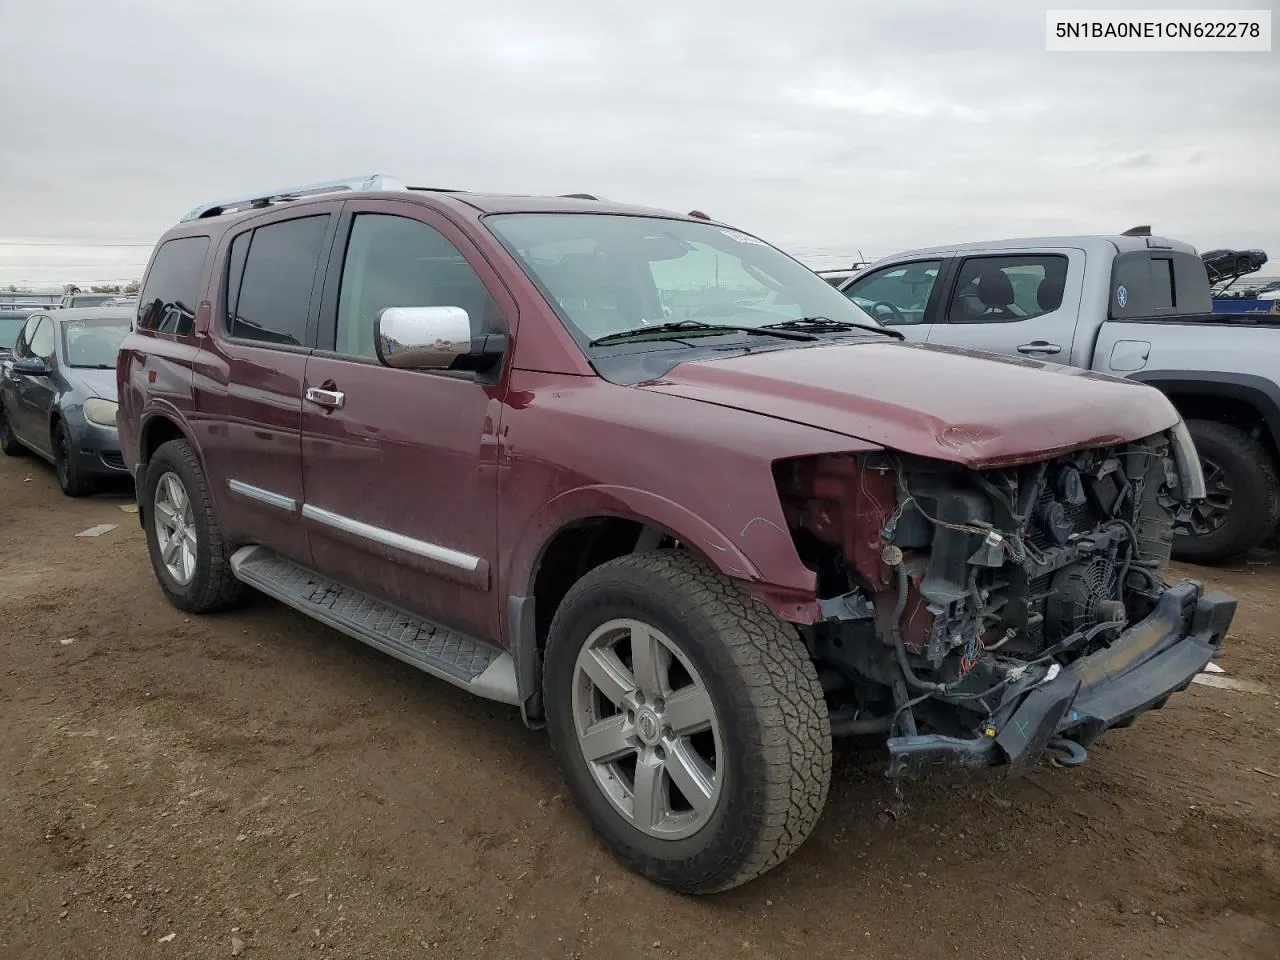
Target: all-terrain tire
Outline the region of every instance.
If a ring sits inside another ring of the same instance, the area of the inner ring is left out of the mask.
[[[188,613],[208,613],[233,607],[241,600],[245,589],[243,583],[235,578],[230,562],[230,555],[215,514],[208,484],[196,453],[185,440],[172,440],[159,447],[148,462],[139,501],[152,564],[157,579],[170,604]],[[162,558],[157,534],[155,513],[156,491],[162,477],[170,473],[177,476],[190,500],[196,536],[196,558],[194,574],[187,584],[179,583],[170,573]]]
[[[1274,531],[1280,518],[1280,486],[1272,459],[1263,445],[1235,426],[1208,420],[1188,420],[1187,426],[1202,460],[1210,462],[1222,470],[1231,488],[1231,506],[1223,523],[1215,530],[1196,536],[1179,531],[1175,537],[1173,554],[1175,559],[1197,564],[1217,564],[1235,559],[1267,539]]]
[[[545,660],[544,697],[550,738],[573,795],[597,832],[622,862],[653,881],[686,893],[714,893],[745,883],[781,863],[808,838],[825,804],[831,774],[831,736],[827,709],[813,663],[794,628],[776,618],[766,606],[688,553],[667,550],[626,556],[594,568],[573,586],[553,617]],[[724,738],[717,764],[724,777],[715,807],[698,831],[682,839],[662,839],[641,831],[617,811],[592,774],[578,742],[571,702],[578,655],[597,627],[617,619],[639,620],[661,631],[695,667],[709,695]]]
[[[26,449],[17,439],[12,430],[3,406],[3,401],[0,401],[0,451],[9,456],[14,457],[21,456],[26,453]]]
[[[79,470],[72,445],[71,435],[64,421],[59,419],[54,427],[52,438],[53,443],[55,474],[61,490],[67,497],[78,498],[88,496],[98,491],[98,484],[95,478],[84,476]]]

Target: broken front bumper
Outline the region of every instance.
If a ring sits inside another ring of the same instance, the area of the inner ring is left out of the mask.
[[[1219,652],[1236,610],[1236,599],[1222,592],[1204,594],[1198,581],[1184,580],[1166,590],[1149,616],[1125,631],[1109,648],[1081,659],[995,711],[999,719],[970,739],[929,734],[889,738],[889,777],[919,777],[944,770],[1007,765],[1012,772],[1035,764],[1052,742],[1065,744],[1078,757],[1105,730],[1126,725],[1144,711],[1161,708],[1172,693],[1183,691]]]

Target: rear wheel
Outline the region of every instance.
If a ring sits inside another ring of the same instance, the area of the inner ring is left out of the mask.
[[[811,832],[826,800],[831,768],[831,738],[826,706],[814,667],[796,632],[732,583],[688,554],[665,551],[623,557],[592,570],[571,589],[552,620],[543,687],[550,738],[574,797],[598,833],[624,863],[654,881],[687,893],[710,893],[734,887],[764,873],[787,858]]]
[[[76,463],[70,433],[64,421],[58,420],[53,432],[53,446],[55,471],[60,488],[65,495],[78,498],[90,495],[96,491],[97,484],[94,478],[83,476]]]
[[[185,440],[173,440],[162,445],[152,456],[147,465],[140,505],[154,572],[168,600],[177,608],[190,613],[205,613],[227,608],[238,602],[243,592],[243,584],[234,577],[227,548],[214,512],[208,485],[196,453]]]
[[[21,456],[26,452],[24,447],[17,439],[13,432],[4,409],[3,401],[0,399],[0,451],[9,456]]]
[[[1244,431],[1230,424],[1201,420],[1191,420],[1186,423],[1200,457],[1205,479],[1207,496],[1204,500],[1180,507],[1175,524],[1174,557],[1187,562],[1209,564],[1225,562],[1238,557],[1267,539],[1274,531],[1280,518],[1280,490],[1275,469],[1268,451]]]

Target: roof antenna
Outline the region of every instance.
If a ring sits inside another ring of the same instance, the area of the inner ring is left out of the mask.
[[[1131,228],[1123,232],[1120,236],[1139,237],[1150,237],[1152,229],[1150,225],[1139,225]]]

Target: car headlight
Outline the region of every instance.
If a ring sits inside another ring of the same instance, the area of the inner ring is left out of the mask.
[[[118,408],[118,403],[98,398],[92,398],[85,401],[83,405],[83,411],[87,421],[101,426],[116,427],[116,416]]]

